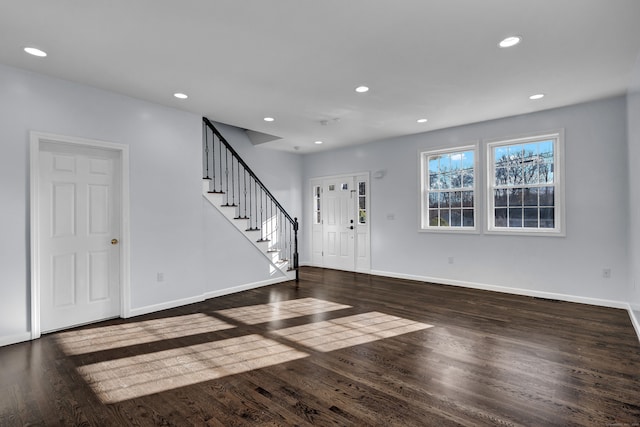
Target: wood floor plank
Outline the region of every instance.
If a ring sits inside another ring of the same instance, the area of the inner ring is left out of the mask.
[[[288,283],[259,288],[131,319],[116,319],[64,332],[45,335],[39,340],[0,348],[0,426],[49,425],[116,426],[312,426],[454,426],[595,426],[640,424],[640,344],[627,313],[623,310],[368,275],[307,267],[302,269],[299,289]],[[335,310],[315,312],[302,302],[323,301],[341,305]],[[82,352],[73,353],[63,345],[65,339],[80,340]],[[247,316],[228,317],[228,309],[245,309]],[[128,384],[136,385],[135,393],[117,393]],[[425,324],[416,330],[402,329],[399,324]],[[196,330],[180,319],[198,319]],[[266,316],[262,322],[251,313],[262,309]],[[109,394],[104,394],[102,379],[109,378]],[[82,344],[83,334],[90,334],[92,345]],[[227,329],[215,327],[223,322],[230,325]],[[126,373],[127,378],[118,378],[116,372]],[[162,386],[146,386],[159,381]],[[121,371],[108,371],[118,365]]]

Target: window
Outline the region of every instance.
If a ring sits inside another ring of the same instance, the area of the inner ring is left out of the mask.
[[[366,182],[362,181],[358,181],[358,224],[367,224],[366,196]]]
[[[422,212],[421,217],[423,230],[455,231],[462,230],[472,231],[476,230],[475,178],[476,174],[476,146],[448,150],[425,152],[421,154],[422,172],[421,180],[422,192],[421,199]]]
[[[488,173],[487,181],[488,187],[488,231],[529,234],[551,234],[562,235],[563,216],[562,177],[563,172],[562,155],[563,150],[561,132],[489,143],[487,147]]]
[[[317,185],[313,187],[313,197],[314,217],[313,215],[314,220],[314,224],[321,224],[322,220],[321,215],[321,186]]]

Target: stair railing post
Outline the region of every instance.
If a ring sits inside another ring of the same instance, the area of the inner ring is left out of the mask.
[[[212,173],[213,185],[212,190],[216,192],[216,174],[215,153],[215,136],[212,132],[212,145],[211,149],[212,155]],[[209,131],[208,127],[207,126],[207,131]]]
[[[251,230],[254,228],[253,225],[255,218],[253,214],[253,199],[254,201],[256,196],[252,195],[252,185],[253,179],[250,179],[249,186],[249,229]]]
[[[241,183],[240,174],[240,164],[238,160],[237,163],[237,188],[238,200],[237,217],[241,217],[241,190],[240,181]]]
[[[205,156],[204,154],[205,160],[205,168],[206,174],[204,178],[208,180],[211,179],[209,173],[209,148],[208,133],[209,135],[208,129],[204,123],[203,122],[204,136],[204,148]]]
[[[219,182],[220,190],[218,191],[222,192],[222,179],[223,175],[222,162],[222,142],[220,138],[218,138],[219,152],[219,164],[220,164],[218,172],[219,174]]]
[[[247,215],[247,184],[246,180],[247,174],[246,169],[243,169],[243,183],[244,203],[243,205],[244,209],[243,218],[248,218]]]
[[[256,229],[260,230],[260,237],[259,242],[265,242],[265,225],[263,219],[264,209],[263,204],[263,200],[264,190],[262,186],[259,186],[259,195],[257,194],[259,201],[259,207],[256,201],[257,219],[258,224]],[[259,215],[258,213],[259,210]]]
[[[226,189],[225,192],[226,200],[226,204],[223,206],[229,206],[229,171],[228,164],[229,150],[225,148],[225,168],[224,172],[225,184]]]
[[[236,177],[234,174],[235,168],[234,170],[233,163],[233,157],[231,157],[231,206],[235,206],[236,204],[236,187],[235,183],[236,181]],[[228,175],[226,179],[229,179]]]
[[[294,244],[293,265],[295,270],[295,274],[296,288],[298,288],[299,284],[299,275],[298,252],[298,233],[299,225],[297,217],[295,217],[293,226],[294,234]]]

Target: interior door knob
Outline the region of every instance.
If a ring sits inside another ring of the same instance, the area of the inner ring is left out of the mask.
[[[118,239],[115,238],[111,240],[111,244],[113,245],[117,245],[119,243]]]

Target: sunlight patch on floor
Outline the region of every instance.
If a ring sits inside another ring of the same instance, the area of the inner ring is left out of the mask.
[[[272,340],[254,334],[224,340],[101,362],[77,367],[78,371],[103,403],[112,403],[212,380],[226,376],[266,367],[306,357],[309,355]]]
[[[287,319],[326,312],[350,308],[351,306],[331,302],[313,298],[305,298],[301,299],[291,300],[258,305],[241,307],[216,311],[216,313],[246,324],[251,325]]]
[[[77,370],[103,403],[113,403],[148,395],[288,362],[310,356],[304,349],[327,352],[431,328],[431,325],[377,312],[369,312],[361,314],[312,323],[268,332],[273,339],[254,333],[249,335],[124,357],[78,366]],[[61,333],[56,338],[67,354],[82,354],[233,328],[242,328],[242,325],[235,326],[205,314],[192,314],[182,316],[85,329]],[[250,325],[351,308],[350,306],[312,298],[305,298],[222,310],[214,312],[246,325]],[[300,350],[290,347],[293,341]]]
[[[194,314],[114,325],[79,330],[60,333],[56,335],[56,340],[67,355],[74,355],[107,350],[140,344],[188,336],[234,328],[234,326],[225,322],[202,313]]]
[[[341,318],[288,328],[271,332],[274,334],[321,352],[327,352],[347,347],[371,342],[433,327],[434,326],[377,312],[370,312]]]

